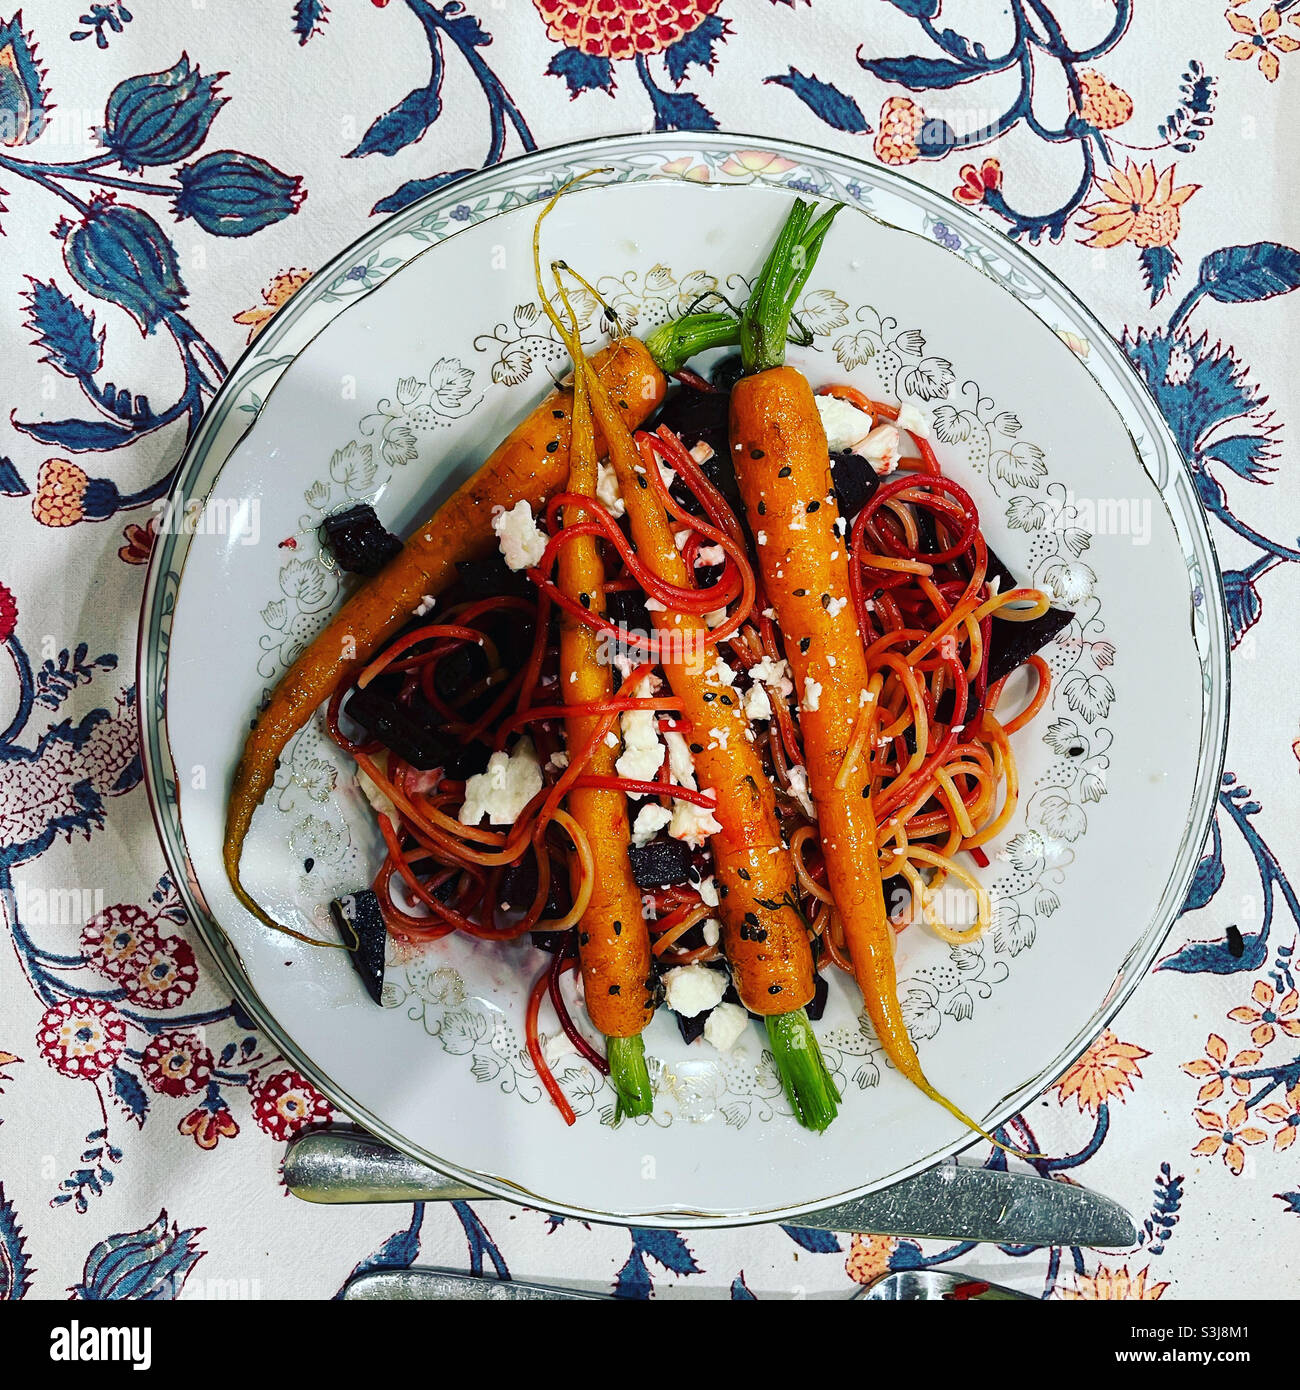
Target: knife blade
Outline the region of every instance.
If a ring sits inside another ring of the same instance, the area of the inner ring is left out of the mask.
[[[943,1164],[877,1192],[802,1215],[784,1224],[826,1230],[1031,1246],[1053,1245],[1120,1248],[1134,1244],[1136,1233],[1131,1217],[1118,1202],[1085,1188],[1033,1175]],[[364,1134],[324,1130],[304,1134],[291,1143],[283,1164],[284,1183],[295,1196],[310,1202],[330,1204],[471,1200],[494,1200],[493,1195],[446,1176]]]

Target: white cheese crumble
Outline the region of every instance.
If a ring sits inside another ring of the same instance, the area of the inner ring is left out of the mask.
[[[844,609],[848,602],[847,597],[835,597],[830,599],[827,605],[826,610],[830,617],[835,618]]]
[[[709,836],[722,832],[722,827],[709,809],[687,801],[675,800],[668,832],[671,837],[684,841],[693,848],[701,848]]]
[[[874,425],[873,417],[851,403],[832,396],[819,395],[814,398],[827,436],[828,449],[833,453],[852,448],[868,435]]]
[[[725,1002],[718,1004],[709,1014],[704,1026],[704,1039],[720,1052],[730,1052],[746,1030],[749,1021],[747,1012],[741,1005]]]
[[[905,430],[918,437],[929,439],[932,433],[932,423],[928,410],[921,406],[909,402],[901,404],[896,422],[899,429]]]
[[[725,607],[705,613],[704,617],[707,627],[711,630],[720,626],[726,621],[728,615]]]
[[[721,932],[721,923],[715,918],[710,917],[705,919],[702,925],[702,933],[705,944],[709,946],[717,945]]]
[[[874,470],[878,473],[889,473],[897,466],[900,447],[900,434],[897,426],[890,422],[877,427],[861,442],[855,451],[872,463]]]
[[[652,596],[648,596],[645,600],[645,606],[648,612],[663,612],[667,611],[666,605]]]
[[[424,617],[433,610],[436,600],[435,596],[431,595],[423,595],[420,602],[413,610],[413,615],[417,617]]]
[[[730,731],[724,727],[715,727],[710,730],[711,739],[709,749],[719,749],[723,751],[727,749],[729,735]]]
[[[804,697],[800,708],[807,712],[816,712],[819,708],[823,685],[811,677],[806,677],[804,684]]]
[[[808,777],[806,767],[802,765],[796,764],[790,766],[788,772],[791,791],[807,816],[811,819],[815,819],[816,815],[809,791]]]
[[[557,751],[551,754],[546,767],[558,770],[565,770],[569,765],[569,755],[564,751]]]
[[[651,802],[641,807],[631,827],[633,843],[639,847],[645,846],[664,828],[671,822],[672,812],[656,802]]]
[[[719,656],[708,674],[717,682],[728,687],[734,686],[736,678],[736,672]]]
[[[794,687],[788,663],[783,659],[775,659],[765,656],[751,668],[750,674],[755,681],[761,682],[782,698],[787,698],[793,693]]]
[[[723,972],[711,969],[697,962],[667,971],[663,977],[665,989],[665,1001],[670,1009],[684,1017],[694,1017],[711,1010],[720,1004],[727,987],[727,977]]]
[[[498,538],[501,552],[508,567],[514,572],[538,565],[546,548],[547,538],[536,525],[527,501],[521,499],[512,509],[496,511],[492,517],[492,527]]]
[[[631,780],[647,782],[655,779],[663,760],[663,746],[660,742],[653,711],[633,710],[621,715],[624,751],[614,764],[618,776]],[[634,694],[636,698],[649,698],[653,691],[650,678],[646,677],[639,682]],[[641,793],[631,793],[634,799],[639,799]]]
[[[693,760],[688,743],[683,735],[674,731],[665,731],[664,740],[668,748],[670,774],[675,783],[693,790],[696,789]]]
[[[618,484],[615,469],[608,463],[602,459],[598,464],[598,472],[596,490],[596,498],[610,513],[615,518],[623,516],[626,509]]]
[[[689,452],[695,462],[702,465],[714,457],[714,449],[706,442],[701,439]]]
[[[806,531],[806,505],[804,501],[798,500],[791,505],[790,518],[787,529],[791,532],[799,532]],[[782,571],[777,571],[779,576]]]
[[[711,876],[706,876],[699,881],[697,888],[705,905],[712,906],[719,906],[720,897],[715,879]]]
[[[747,718],[752,722],[772,719],[773,710],[766,690],[762,684],[756,683],[746,692],[744,704],[744,712]]]
[[[511,825],[526,805],[543,786],[541,768],[531,739],[524,737],[519,740],[510,752],[499,751],[492,754],[486,770],[469,778],[466,783],[465,798],[458,817],[460,823],[475,826],[486,815],[492,825]]]
[[[698,553],[697,560],[700,565],[707,566],[716,566],[724,564],[727,558],[724,548],[720,545],[702,546]]]
[[[619,745],[619,737],[611,730],[606,732],[604,739],[606,746],[610,748],[617,748]]]

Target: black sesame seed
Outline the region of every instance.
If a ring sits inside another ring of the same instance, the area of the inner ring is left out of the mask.
[[[622,927],[623,925],[621,921],[617,920],[613,924],[613,931],[615,936],[621,935]]]
[[[613,984],[608,987],[608,993],[611,995],[619,995],[621,992],[621,986],[618,984]]]
[[[791,476],[792,470],[788,465],[779,470],[778,477],[783,478]]]
[[[314,866],[314,858],[309,857],[304,860],[303,866],[306,873],[310,873]]]
[[[552,439],[547,443],[546,450],[549,453],[553,453],[559,448],[559,440]]]
[[[728,694],[723,694],[719,697],[721,703],[726,706],[731,706],[733,703],[732,699]]]
[[[828,610],[830,603],[830,595],[824,592],[821,596],[821,603],[823,608]]]
[[[743,867],[738,870],[739,877],[746,881],[751,881],[751,874]]]
[[[618,404],[620,409],[625,411],[629,409],[628,402],[625,400],[620,400]]]
[[[712,702],[717,698],[715,693],[705,691],[702,697],[705,702]]]
[[[757,511],[760,516],[765,516],[767,511],[765,501],[760,500],[757,506]]]
[[[814,499],[808,502],[806,508],[806,512],[810,514],[819,510],[821,504],[820,501]]]
[[[750,457],[756,461],[765,457],[765,451],[760,448],[755,448],[751,450]]]
[[[799,588],[792,591],[794,597],[806,597],[808,592],[806,588]]]
[[[580,593],[580,602],[585,609],[589,609],[591,605],[591,599],[588,593],[582,592],[584,593]]]
[[[802,654],[806,654],[809,650],[811,641],[810,637],[804,637],[800,639],[799,644],[800,650]]]
[[[749,911],[744,914],[744,920],[748,923],[756,926],[759,924],[759,920],[756,914],[752,911]]]
[[[565,411],[558,409],[552,411],[554,419],[561,419],[565,418]]]
[[[689,745],[690,751],[694,754],[698,754],[703,752],[703,745],[696,743],[692,743]]]
[[[648,480],[644,475],[638,474],[637,479],[638,487],[643,490],[648,487]]]
[[[775,995],[782,992],[782,986],[779,984],[774,984],[768,987],[768,993],[771,995]]]
[[[580,933],[579,940],[580,945],[584,946],[589,944],[590,938],[589,933],[584,931]]]
[[[725,884],[720,884],[718,887],[720,898],[726,898],[729,894],[729,887]]]

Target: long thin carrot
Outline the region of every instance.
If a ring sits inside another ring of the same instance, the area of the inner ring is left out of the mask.
[[[659,664],[696,736],[691,746],[697,784],[715,793],[717,831],[710,835],[724,947],[741,1000],[751,1011],[764,1016],[777,1068],[796,1116],[810,1129],[823,1130],[835,1119],[839,1097],[804,1009],[815,993],[814,968],[806,925],[799,911],[795,866],[781,836],[772,789],[731,671],[719,658],[702,615],[668,607],[653,612]],[[694,581],[678,547],[664,506],[669,503],[652,453],[640,453],[606,388],[583,361],[580,343],[572,342],[577,378],[589,381],[592,412],[604,435],[623,498],[637,555],[666,586],[689,591]],[[708,536],[744,562],[743,552],[733,538],[710,528]]]
[[[352,595],[286,672],[248,736],[231,786],[223,850],[226,873],[238,900],[265,924],[301,936],[271,919],[246,891],[239,877],[240,859],[253,814],[273,784],[280,757],[289,742],[332,691],[358,673],[386,641],[402,628],[425,596],[439,594],[456,578],[456,563],[488,554],[496,542],[491,525],[493,510],[525,500],[535,507],[563,488],[568,474],[572,397],[569,391],[554,391],[515,428],[473,476],[412,533],[400,554]],[[612,343],[594,361],[620,411],[634,425],[647,417],[663,397],[667,380],[644,344],[627,336]]]
[[[814,220],[812,206],[798,199],[764,267],[742,319],[743,376],[731,391],[730,435],[736,474],[752,530],[767,542],[757,547],[765,588],[776,613],[800,700],[800,728],[829,886],[869,1018],[890,1061],[923,1092],[981,1135],[985,1132],[927,1081],[907,1029],[898,996],[892,932],[882,890],[876,823],[872,808],[870,759],[861,757],[861,731],[869,725],[868,703],[875,697],[851,596],[847,525],[840,517],[831,478],[826,437],[811,388],[801,372],[784,364],[787,319],[839,207]]]
[[[610,1078],[617,1094],[616,1117],[648,1115],[653,1109],[653,1094],[640,1035],[654,1013],[653,967],[649,933],[628,853],[631,838],[626,799],[621,791],[575,784],[568,793],[568,810],[587,836],[594,862],[594,880],[589,904],[579,923],[579,954],[589,1018],[607,1039]],[[602,656],[598,634],[563,611],[559,638],[560,688],[565,706],[584,706],[609,701],[614,693],[613,668]],[[596,536],[580,533],[559,551],[556,570],[559,590],[583,609],[604,615],[605,570]],[[598,476],[598,457],[585,371],[575,373],[567,494],[594,499]],[[548,299],[542,280],[540,260],[540,228],[563,190],[549,201],[538,216],[533,241],[535,277],[544,308],[561,334],[567,330]],[[566,735],[570,750],[589,742],[602,718],[588,711],[566,715]],[[617,748],[600,738],[586,766],[587,777],[615,777]],[[582,506],[564,506],[564,527],[579,527],[589,514]]]

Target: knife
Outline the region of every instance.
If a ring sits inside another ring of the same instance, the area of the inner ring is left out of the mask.
[[[793,1218],[785,1224],[834,1231],[1033,1246],[1129,1247],[1137,1240],[1131,1216],[1116,1201],[1081,1187],[1028,1174],[946,1165],[932,1168],[880,1191]],[[290,1144],[282,1167],[287,1189],[302,1200],[325,1204],[493,1200],[492,1195],[450,1178],[364,1134],[323,1130],[304,1134]]]

